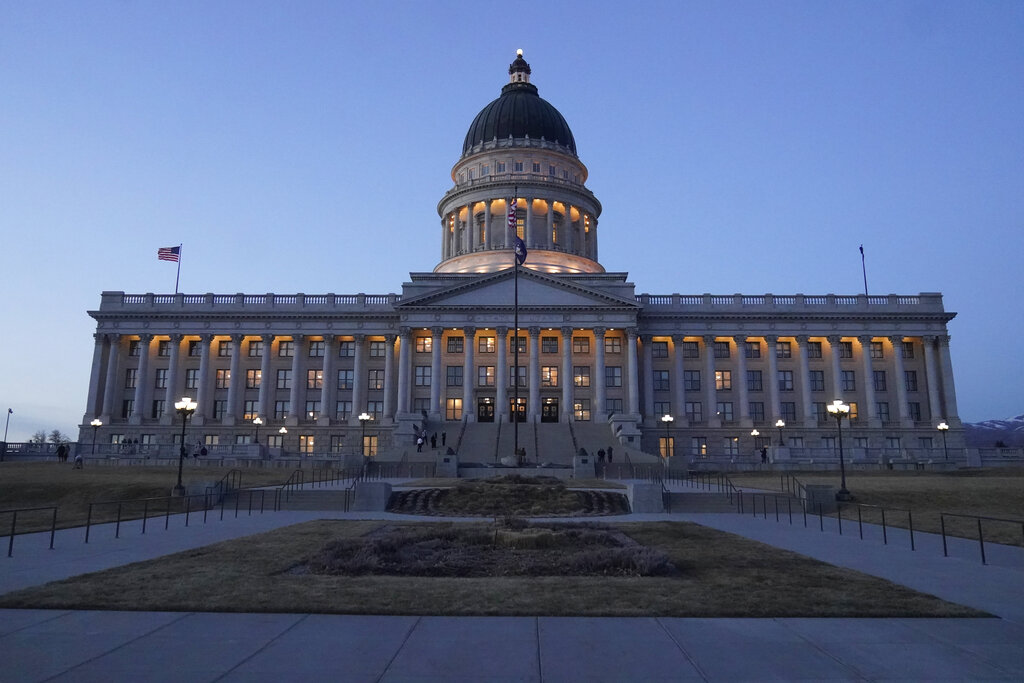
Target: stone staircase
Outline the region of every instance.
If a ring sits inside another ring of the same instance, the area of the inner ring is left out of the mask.
[[[519,446],[526,449],[528,462],[535,462],[537,454],[535,448],[536,438],[535,425],[523,422],[518,424],[519,440]],[[500,436],[497,446],[498,456],[510,456],[514,455],[515,425],[510,422],[501,423]]]
[[[572,436],[568,423],[561,422],[557,423],[540,423],[535,425],[536,435],[535,447],[531,444],[527,446],[527,452],[530,460],[562,465],[572,465],[575,453]],[[535,454],[530,452],[536,450]]]
[[[459,446],[459,461],[466,462],[491,463],[495,462],[495,449],[498,436],[498,423],[489,423],[467,422]],[[504,429],[510,425],[501,425]]]
[[[675,513],[734,513],[738,510],[736,504],[730,501],[725,494],[714,492],[671,492],[666,495],[666,510]]]

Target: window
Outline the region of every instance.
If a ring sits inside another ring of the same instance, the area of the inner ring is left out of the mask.
[[[796,420],[796,410],[794,402],[782,402],[780,405],[780,410],[782,419],[787,422],[792,422]]]
[[[540,173],[541,170],[540,163],[533,163],[532,166],[532,172],[535,173]]]
[[[739,451],[739,441],[738,437],[723,437],[722,441],[723,451],[725,455],[738,455]]]
[[[251,443],[251,435],[247,434],[235,434],[235,444],[242,445]]]
[[[605,371],[606,376],[605,379],[605,387],[622,387],[622,371],[621,366],[606,366]]]
[[[822,447],[832,450],[835,450],[837,447],[837,442],[836,437],[832,436],[825,436],[827,437],[822,437],[821,441]]]
[[[151,417],[154,419],[158,419],[162,417],[165,411],[165,407],[166,405],[165,400],[159,399],[152,401],[152,406]]]
[[[700,376],[700,371],[696,370],[685,370],[683,379],[684,383],[684,391],[699,391],[701,387]]]
[[[828,421],[830,417],[829,413],[827,411],[827,404],[823,402],[815,402],[813,405],[815,416],[819,423],[824,423]]]
[[[487,353],[495,353],[496,349],[496,341],[495,337],[489,336],[482,336],[478,338],[478,352],[482,354]]]
[[[702,423],[703,421],[702,402],[685,402],[684,410],[686,417],[691,424]]]
[[[204,435],[204,444],[208,446],[215,446],[219,444],[219,435],[212,435],[206,434],[208,435]]]
[[[308,355],[310,357],[323,357],[325,354],[326,343],[323,341],[310,341]]]
[[[384,358],[387,353],[387,344],[383,341],[371,341],[369,345],[369,357],[373,357]]]
[[[518,173],[522,173],[523,171],[523,162],[518,162],[518,161],[513,163],[513,168],[514,172]]]
[[[788,359],[792,357],[792,351],[791,342],[785,341],[778,341],[776,345],[776,358],[781,359]]]
[[[129,356],[136,357],[141,356],[141,349],[142,345],[140,340],[131,340],[129,343]]]
[[[623,410],[623,403],[621,398],[606,398],[606,413],[610,416],[617,413],[621,413]]]
[[[486,387],[495,386],[495,366],[478,366],[478,386]]]
[[[230,370],[224,369],[218,369],[215,373],[215,385],[217,389],[225,389],[229,388],[230,382]]]
[[[253,340],[249,342],[248,349],[248,357],[262,357],[263,353],[263,346],[264,344],[262,340]]]
[[[839,346],[840,359],[849,359],[853,358],[853,345],[851,341],[840,341]]]
[[[591,366],[573,366],[573,378],[574,386],[579,387],[590,387]]]
[[[267,437],[267,447],[279,449],[283,447],[283,435],[279,434],[269,434]]]
[[[761,357],[760,341],[745,341],[745,352],[746,358],[752,358],[756,359]]]
[[[414,386],[431,386],[432,373],[431,375],[432,367],[430,366],[415,366],[414,377]]]
[[[889,405],[888,402],[877,402],[876,405],[876,411],[880,420],[887,423],[890,419]]]
[[[914,359],[914,343],[911,341],[902,341],[902,355],[904,359]]]
[[[418,353],[428,353],[432,352],[432,337],[428,336],[419,336],[415,338],[415,351]]]
[[[222,399],[218,399],[213,401],[213,419],[218,420],[223,419],[226,412],[227,401]]]
[[[887,391],[886,378],[886,371],[882,370],[873,371],[873,384],[875,392],[883,392]]]
[[[919,437],[918,440],[920,448],[925,449],[931,449],[933,446],[933,441],[932,437]]]
[[[665,341],[652,341],[652,358],[668,358],[668,343]]]
[[[201,346],[199,340],[190,340],[188,343],[188,355],[191,357],[199,357],[201,354]]]
[[[218,357],[231,357],[233,353],[233,341],[229,339],[221,339],[218,343]]]
[[[464,352],[464,336],[451,336],[447,338],[447,352],[453,354],[460,354]]]
[[[490,174],[490,166],[486,164],[484,164],[481,168],[481,176],[486,176]]]
[[[733,403],[731,402],[718,402],[716,405],[717,416],[723,421],[728,422],[734,421]]]
[[[526,366],[520,366],[518,369],[518,386],[522,388],[528,387],[527,370]],[[509,371],[509,375],[511,383],[510,386],[516,386],[516,373],[515,366],[510,366]]]
[[[137,369],[133,368],[128,368],[125,373],[125,383],[124,387],[130,389],[136,387],[137,375]]]
[[[340,341],[339,344],[339,357],[354,357],[355,353],[355,341]]]
[[[886,437],[886,448],[893,449],[897,449],[897,450],[901,448],[900,437]]]
[[[654,401],[653,406],[654,416],[660,419],[662,416],[671,414],[671,403],[667,401]]]
[[[731,390],[731,371],[715,371],[715,378],[716,390],[725,391]]]
[[[779,391],[787,392],[794,390],[793,377],[793,371],[779,371],[778,373],[778,385]]]
[[[250,421],[258,416],[258,401],[254,400],[244,400],[244,407],[243,420]]]
[[[463,386],[463,366],[459,365],[454,366],[446,366],[446,386]]]
[[[574,400],[573,410],[574,414],[574,419],[577,421],[590,421],[591,417],[591,404],[590,399],[578,398]]]
[[[160,340],[158,343],[158,348],[157,355],[163,357],[169,357],[171,349],[171,342],[168,340]]]
[[[809,341],[807,344],[808,359],[818,359],[822,358],[822,343],[819,341]]]
[[[850,406],[849,418],[851,422],[853,421],[857,421],[859,417],[858,410],[858,406],[856,402],[851,401],[849,404]]]
[[[696,359],[700,357],[699,348],[699,343],[692,341],[684,341],[682,345],[683,358],[690,359]]]
[[[558,353],[558,338],[549,336],[541,336],[541,353]]]
[[[372,416],[374,420],[380,420],[383,415],[383,401],[367,401],[367,412]]]
[[[809,382],[811,391],[818,392],[822,392],[825,390],[824,371],[818,370],[811,370],[809,373]]]
[[[291,387],[292,376],[291,375],[292,371],[289,369],[277,369],[277,376],[276,389],[290,389]]]
[[[909,392],[914,392],[918,391],[917,375],[916,371],[905,371],[905,378],[906,390]]]
[[[518,351],[521,355],[527,353],[527,337],[521,335],[515,340],[518,344]]]
[[[354,386],[354,370],[349,369],[347,370],[338,370],[338,390],[351,390]]]
[[[352,402],[349,400],[340,400],[336,402],[336,418],[340,420],[348,420],[352,413]]]
[[[323,389],[323,370],[307,370],[307,389]]]
[[[870,341],[870,355],[871,359],[880,360],[884,358],[884,346],[882,342],[878,341]]]
[[[841,383],[842,391],[846,391],[851,392],[856,390],[855,375],[855,371],[844,371],[841,372]]]
[[[446,420],[450,421],[461,420],[463,410],[461,398],[448,398],[446,401],[446,415],[445,413]]]
[[[384,386],[384,370],[380,369],[372,369],[368,371],[367,386],[368,390],[383,390]]]
[[[706,437],[691,437],[691,454],[695,456],[704,457],[708,456]]]
[[[279,341],[278,346],[278,357],[294,357],[294,341]]]
[[[668,391],[670,387],[669,375],[669,371],[654,371],[653,376],[653,389],[656,391]]]
[[[185,373],[185,389],[198,389],[198,369],[187,369]]]
[[[342,453],[344,449],[344,437],[337,435],[331,435],[330,449],[332,453]]]
[[[315,444],[315,439],[314,435],[299,435],[299,452],[305,454],[311,454],[314,452]]]
[[[606,336],[604,341],[606,354],[617,354],[621,353],[621,337],[617,336]]]
[[[763,391],[762,375],[762,371],[758,370],[747,370],[747,385],[749,391]]]
[[[251,389],[258,389],[261,385],[262,375],[262,371],[250,369],[246,371],[246,388]]]
[[[114,445],[121,444],[124,440],[124,434],[110,434],[110,443]],[[179,439],[177,437],[181,435],[175,435],[176,437],[175,443],[179,443]]]
[[[504,173],[505,171],[505,163],[503,162],[496,162],[495,166],[496,166],[495,172],[498,173]]]
[[[911,420],[917,421],[921,421],[921,404],[918,402],[908,402],[908,413]]]
[[[558,366],[541,366],[541,387],[558,387]]]
[[[765,418],[764,415],[764,402],[749,402],[749,411],[752,420],[756,422],[763,422]]]
[[[590,345],[589,338],[585,337],[572,337],[572,349],[573,353],[582,354],[590,353]]]
[[[317,400],[307,400],[305,403],[305,418],[311,420],[316,420],[320,417],[321,409],[321,401]]]
[[[556,167],[553,165],[549,165],[548,168],[548,175],[552,177],[556,176]]]
[[[412,408],[413,408],[413,412],[421,415],[425,413],[429,413],[430,407],[430,398],[414,398]]]
[[[714,341],[714,358],[730,358],[730,346],[729,342],[721,341]]]
[[[858,448],[869,448],[869,441],[868,437],[854,437],[854,446]]]

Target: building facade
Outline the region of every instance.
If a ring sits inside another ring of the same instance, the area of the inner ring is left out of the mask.
[[[245,446],[257,438],[256,416],[261,419],[260,445],[313,455],[375,448],[382,454],[420,430],[457,433],[464,422],[594,423],[607,425],[609,438],[654,453],[667,447],[678,456],[738,455],[783,442],[790,453],[829,451],[835,447],[835,424],[825,406],[838,398],[852,406],[847,443],[858,449],[902,452],[942,448],[938,423],[947,422],[949,445],[962,445],[946,324],[956,315],[944,310],[941,294],[887,295],[637,295],[626,273],[605,272],[598,259],[599,200],[585,186],[588,175],[567,122],[530,81],[530,68],[520,53],[509,69],[509,84],[473,120],[451,174],[453,186],[439,202],[441,260],[431,272],[413,272],[398,294],[103,294],[99,309],[89,312],[98,325],[81,441],[89,442],[97,418],[99,445],[138,440],[143,448],[174,454],[181,424],[172,404],[187,394],[199,403],[189,432],[219,450]],[[513,229],[530,250],[526,263],[516,273],[511,245]],[[518,288],[518,337],[514,325],[514,289]]]

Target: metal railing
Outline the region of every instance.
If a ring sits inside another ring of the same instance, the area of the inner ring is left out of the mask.
[[[1024,520],[1018,520],[992,517],[957,513],[953,513],[939,512],[944,556],[948,557],[947,538],[945,523],[945,518],[950,517],[970,519],[976,519],[980,554],[982,565],[987,564],[983,528],[982,521],[990,521],[1020,525],[1022,534],[1022,543],[1024,543]]]
[[[50,529],[49,549],[53,549],[56,526],[57,512],[57,506],[40,506],[42,507],[20,508],[4,510],[0,510],[0,515],[11,514],[11,522],[9,534],[8,549],[7,557],[12,557],[15,537],[17,534],[17,525],[18,513],[27,513],[45,510],[52,510]]]

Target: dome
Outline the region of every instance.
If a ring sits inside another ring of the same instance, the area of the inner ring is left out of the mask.
[[[464,140],[463,155],[478,144],[496,139],[503,140],[510,137],[520,139],[528,137],[538,142],[541,138],[548,142],[557,143],[568,148],[576,155],[575,141],[569,126],[558,110],[545,100],[539,97],[537,88],[529,82],[530,68],[520,53],[508,69],[513,81],[502,87],[501,96],[484,107],[474,119]]]

